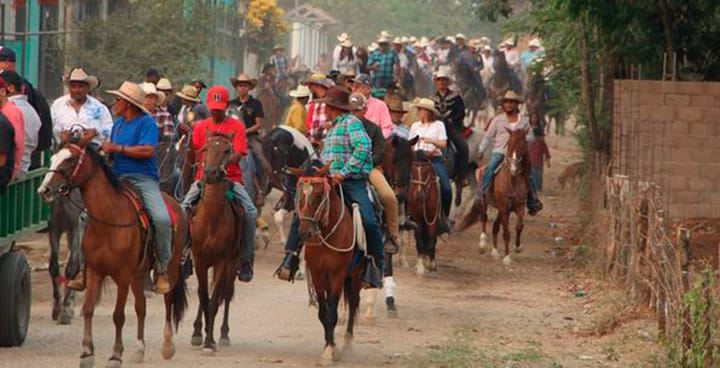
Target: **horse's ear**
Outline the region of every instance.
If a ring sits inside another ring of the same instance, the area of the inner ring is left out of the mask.
[[[415,137],[409,140],[409,142],[410,146],[414,146],[418,141],[419,140],[419,136],[415,136]]]

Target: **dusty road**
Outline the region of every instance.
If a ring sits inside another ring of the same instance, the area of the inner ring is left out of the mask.
[[[609,367],[654,366],[653,352],[658,351],[646,321],[637,321],[622,327],[612,335],[600,338],[590,337],[580,332],[594,324],[600,313],[591,284],[584,285],[585,296],[576,297],[573,286],[585,279],[563,255],[570,249],[569,232],[577,217],[575,194],[571,191],[561,192],[556,183],[557,174],[565,165],[579,159],[572,138],[557,139],[550,137],[554,167],[546,173],[545,209],[540,217],[528,219],[523,240],[525,252],[514,257],[514,264],[507,269],[497,260],[477,252],[478,227],[453,236],[438,248],[439,268],[437,274],[419,278],[412,268],[397,268],[399,319],[386,317],[382,296],[378,295],[376,324],[369,326],[361,315],[353,346],[342,351],[337,367]],[[317,311],[307,306],[307,293],[304,281],[289,285],[270,276],[282,256],[281,246],[275,243],[258,253],[255,280],[249,285],[239,284],[231,309],[231,346],[222,349],[213,357],[202,357],[199,349],[190,346],[192,322],[197,305],[195,278],[190,279],[190,309],[175,339],[177,353],[171,361],[161,359],[162,303],[159,297],[149,299],[145,364],[124,366],[167,367],[312,367],[318,364],[323,345],[322,328],[316,317]],[[0,349],[0,367],[76,367],[81,350],[82,320],[76,317],[71,326],[58,326],[51,320],[51,292],[47,271],[33,272],[33,302],[30,329],[27,340],[21,348]],[[105,295],[95,314],[94,330],[97,366],[103,366],[110,354],[114,329],[110,313],[115,291],[111,288]],[[46,268],[47,258],[44,236],[40,235],[26,243],[32,266]],[[135,324],[134,311],[129,300],[124,334],[127,360],[134,344]],[[340,327],[335,335],[342,337]]]

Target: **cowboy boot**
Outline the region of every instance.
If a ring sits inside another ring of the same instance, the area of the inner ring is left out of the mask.
[[[249,283],[253,278],[254,274],[252,261],[241,261],[239,265],[238,272],[237,276],[239,281]]]
[[[531,190],[530,194],[535,204],[535,205],[528,209],[528,213],[530,216],[534,216],[538,214],[543,208],[543,206],[541,202],[538,197],[536,192]]]
[[[366,258],[366,262],[361,275],[361,282],[362,288],[366,289],[371,288],[377,288],[382,289],[383,285],[381,272],[375,264],[374,257],[370,256]]]
[[[296,274],[299,268],[299,258],[297,252],[287,252],[280,266],[275,272],[275,274],[279,279],[287,281],[293,282]]]

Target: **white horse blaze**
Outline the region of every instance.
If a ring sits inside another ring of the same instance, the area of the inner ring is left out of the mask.
[[[51,164],[49,170],[46,174],[41,185],[38,189],[38,193],[42,193],[45,189],[50,180],[53,174],[54,175],[53,171],[58,169],[59,166],[66,160],[72,157],[72,153],[68,148],[63,148],[51,157]]]

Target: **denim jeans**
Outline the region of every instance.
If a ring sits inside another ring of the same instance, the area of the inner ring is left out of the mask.
[[[452,198],[452,191],[450,183],[450,179],[448,175],[446,166],[441,157],[432,157],[431,162],[435,172],[439,179],[440,187],[441,200],[443,212],[446,217],[449,216],[451,206]]]
[[[250,153],[240,160],[240,164],[241,168],[243,181],[245,184],[245,190],[250,198],[255,198],[254,176],[256,172],[257,167],[256,162],[254,158]]]
[[[536,190],[536,191],[541,192],[543,191],[543,170],[544,172],[543,166],[539,166],[541,167],[535,167],[531,169],[531,180],[534,180],[534,186]]]
[[[137,174],[128,174],[120,177],[121,180],[129,180],[137,190],[143,201],[144,206],[154,226],[157,246],[156,252],[158,257],[158,272],[163,273],[167,271],[167,267],[171,256],[172,229],[170,216],[160,190],[159,183],[156,179],[145,175]]]
[[[241,262],[252,262],[254,258],[255,246],[256,223],[258,215],[258,211],[243,185],[237,182],[233,182],[233,193],[243,206],[245,211],[244,248],[239,250]],[[195,181],[191,186],[184,199],[181,205],[186,211],[196,201],[200,194],[199,181]]]

